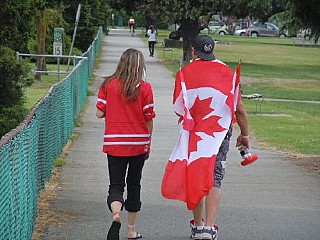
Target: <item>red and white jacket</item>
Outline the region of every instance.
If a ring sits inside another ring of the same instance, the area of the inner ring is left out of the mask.
[[[133,156],[145,153],[150,148],[150,134],[147,127],[146,122],[151,121],[155,116],[153,94],[153,92],[150,84],[144,81],[140,81],[140,93],[136,100],[126,100],[125,96],[121,93],[121,80],[113,79],[104,88],[100,88],[98,94],[98,100],[96,106],[98,109],[105,113],[105,132],[104,137],[103,152],[107,153],[114,156]]]

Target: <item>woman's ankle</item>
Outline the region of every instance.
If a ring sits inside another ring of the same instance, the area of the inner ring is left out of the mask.
[[[120,212],[114,212],[113,215],[113,221],[120,222],[121,222],[121,219]]]
[[[135,225],[128,225],[128,238],[132,238],[136,237],[137,233],[135,227]]]

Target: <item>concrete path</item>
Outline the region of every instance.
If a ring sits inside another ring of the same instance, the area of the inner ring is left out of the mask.
[[[234,145],[235,136],[233,137],[227,167],[227,172],[223,185],[222,203],[219,212],[217,222],[220,226],[219,239],[230,240],[256,240],[260,239],[289,240],[320,240],[320,178],[306,172],[289,161],[285,160],[286,155],[261,148],[256,144],[252,143],[252,151],[259,154],[260,159],[252,165],[245,167],[240,166],[240,156]],[[137,37],[130,37],[127,30],[111,30],[102,43],[102,53],[99,66],[96,74],[101,76],[113,73],[115,69],[120,56],[125,49],[132,47],[139,49],[144,53],[147,64],[147,79],[153,86],[155,97],[157,117],[155,121],[151,157],[146,163],[143,174],[142,187],[142,208],[137,225],[138,231],[143,234],[144,239],[160,240],[169,239],[174,240],[189,239],[189,221],[191,217],[184,203],[164,199],[160,192],[161,181],[167,161],[176,141],[178,133],[177,119],[172,110],[172,93],[174,79],[172,73],[162,66],[157,57],[149,57],[147,46]],[[89,240],[104,239],[111,222],[111,215],[106,206],[105,201],[108,185],[108,177],[107,162],[102,152],[103,120],[95,118],[95,112],[96,96],[90,96],[88,107],[83,116],[84,126],[76,129],[80,138],[75,142],[68,156],[68,164],[64,166],[61,178],[61,192],[53,203],[54,207],[72,216],[69,222],[60,226],[51,226],[45,235],[45,239],[54,240]],[[122,215],[123,225],[121,232],[121,239],[126,239],[126,216],[125,211]],[[91,91],[96,93],[102,80],[98,80],[90,87]]]

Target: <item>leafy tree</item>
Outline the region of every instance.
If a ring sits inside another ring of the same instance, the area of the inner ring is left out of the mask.
[[[0,46],[0,80],[1,78],[0,85],[1,92],[0,103],[0,107],[10,107],[16,105],[23,104],[23,87],[31,84],[32,80],[28,77],[30,70],[26,62],[22,60],[17,60],[15,52],[11,49],[6,47]]]
[[[292,24],[300,27],[304,29],[310,28],[311,32],[311,36],[315,38],[315,42],[319,40],[320,34],[320,20],[319,16],[320,12],[320,2],[317,0],[306,0],[302,1],[296,0],[289,0],[288,9],[288,19],[292,19]]]
[[[191,59],[191,42],[194,37],[199,33],[199,21],[200,16],[206,15],[214,10],[217,6],[217,1],[191,0],[182,1],[172,0],[167,0],[159,1],[155,0],[141,1],[132,1],[128,2],[123,0],[121,1],[111,0],[110,3],[112,7],[118,10],[121,8],[125,10],[129,13],[133,12],[135,10],[139,10],[145,13],[147,23],[156,25],[156,19],[160,19],[164,22],[173,23],[180,23],[180,27],[178,30],[179,35],[182,36],[183,42],[183,56],[185,60]]]
[[[11,0],[2,0],[0,3],[0,24],[1,28],[0,33],[0,137],[13,128],[14,128],[24,119],[26,110],[23,107],[23,87],[31,83],[31,79],[26,78],[29,73],[28,65],[25,62],[17,60],[15,51],[27,52],[28,42],[30,35],[30,31],[33,27],[33,17],[35,10],[31,0],[24,0],[23,2]]]
[[[64,20],[62,16],[63,4],[57,5],[52,5],[52,0],[48,3],[44,3],[44,5],[38,9],[38,16],[36,21],[37,31],[36,35],[37,39],[37,54],[53,54],[53,46],[54,38],[53,33],[55,27],[59,27],[66,28],[68,25]],[[39,70],[46,71],[46,61],[45,57],[37,57],[37,69]],[[40,80],[42,75],[37,73],[35,76],[36,79]]]
[[[24,118],[27,110],[23,108],[24,96],[23,91],[23,87],[31,84],[32,80],[28,77],[30,70],[28,65],[24,60],[19,61],[16,57],[15,51],[7,47],[0,46],[0,111],[0,136],[4,135],[7,132],[18,125]]]
[[[107,0],[91,0],[90,2],[86,0],[77,1],[69,0],[63,0],[65,7],[63,11],[63,17],[70,27],[66,30],[66,34],[72,36],[74,30],[76,13],[78,8],[78,4],[81,4],[81,12],[75,40],[75,46],[81,50],[86,51],[92,42],[97,32],[99,26],[104,26],[105,31],[109,23],[108,21],[111,17],[109,5],[107,4]]]
[[[182,36],[183,42],[183,56],[184,60],[189,60],[191,57],[191,41],[199,32],[199,30],[203,27],[203,23],[200,20],[206,19],[206,22],[210,20],[214,14],[239,18],[243,18],[248,16],[251,18],[266,20],[273,10],[272,5],[273,1],[283,1],[281,0],[226,0],[222,1],[208,0],[188,0],[184,1],[170,0],[156,1],[158,0],[138,1],[130,1],[130,2],[122,0],[121,1],[111,0],[110,3],[112,7],[117,9],[122,8],[131,13],[135,9],[139,9],[140,11],[144,11],[147,21],[151,22],[155,19],[160,19],[165,22],[170,23],[178,23],[181,25],[177,32]]]
[[[181,24],[178,30],[178,35],[181,35],[183,42],[183,59],[187,61],[187,60],[191,59],[191,46],[192,40],[195,36],[199,34],[200,27],[199,23],[199,19],[201,16],[212,15],[216,12],[218,5],[217,1],[192,0],[182,1],[168,0],[159,2],[155,0],[151,0],[149,3],[151,12],[156,13],[157,19],[163,18],[169,22],[176,22]]]
[[[16,1],[14,0],[0,0],[0,24],[1,28],[0,33],[0,45],[6,46],[20,52],[27,52],[27,46],[28,40],[30,36],[30,31],[33,27],[33,18],[35,10],[33,4],[33,0]]]

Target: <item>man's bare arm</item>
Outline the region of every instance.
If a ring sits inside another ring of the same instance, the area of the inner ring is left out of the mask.
[[[240,127],[240,134],[237,139],[236,147],[243,145],[249,148],[249,139],[248,118],[246,109],[241,99],[240,100],[237,105],[237,108],[235,114],[238,126]]]

